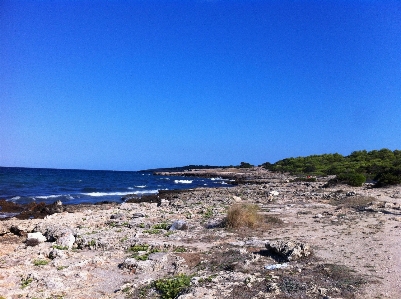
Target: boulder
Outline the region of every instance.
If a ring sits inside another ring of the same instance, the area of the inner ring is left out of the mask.
[[[272,251],[278,254],[286,259],[286,260],[291,261],[299,259],[299,258],[308,256],[311,254],[310,247],[308,244],[297,241],[291,240],[278,240],[268,243],[265,244],[265,245],[267,249]]]
[[[52,224],[44,223],[40,223],[35,227],[34,231],[42,233],[46,238],[46,240],[51,242],[56,241],[58,245],[66,247],[71,248],[75,241],[74,233],[73,233],[72,229],[66,226],[59,226]]]

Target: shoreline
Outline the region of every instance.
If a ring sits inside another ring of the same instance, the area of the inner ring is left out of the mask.
[[[257,169],[239,172],[246,183],[226,188],[201,188],[164,192],[146,201],[82,205],[73,211],[63,210],[39,219],[20,220],[13,218],[0,221],[0,296],[11,298],[22,296],[29,298],[122,298],[138,298],[147,291],[146,298],[159,298],[152,286],[152,282],[179,274],[192,276],[190,288],[178,297],[179,299],[208,298],[292,298],[302,296],[306,298],[393,298],[400,297],[401,273],[401,262],[399,258],[401,233],[401,186],[379,189],[341,185],[322,189],[328,178],[320,178],[315,182],[296,182],[295,177]],[[229,229],[223,226],[228,207],[235,205],[249,204],[258,206],[263,222],[260,226],[252,228]],[[267,244],[291,239],[311,247],[312,256],[284,262],[269,251]],[[32,245],[27,240],[27,235],[34,232],[42,234],[46,240]],[[185,221],[186,229],[167,230],[178,221]],[[334,274],[341,271],[340,277]],[[138,253],[135,248],[142,248]]]

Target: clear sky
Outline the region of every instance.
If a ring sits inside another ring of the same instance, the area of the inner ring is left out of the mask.
[[[282,1],[221,1],[217,0],[169,1],[83,1],[28,1],[0,0],[0,166],[7,166],[131,170],[192,164],[237,165],[243,161],[258,165],[266,161],[273,162],[283,158],[336,152],[347,156],[354,150],[401,149],[401,1]]]

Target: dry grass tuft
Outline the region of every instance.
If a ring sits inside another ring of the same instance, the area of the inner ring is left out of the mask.
[[[234,228],[245,227],[254,228],[260,225],[262,219],[261,215],[258,214],[259,208],[256,204],[234,204],[229,208],[225,222],[225,226],[229,228]]]

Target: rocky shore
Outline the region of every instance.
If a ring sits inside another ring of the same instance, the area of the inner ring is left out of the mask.
[[[401,186],[379,189],[370,186],[356,187],[341,185],[325,187],[329,178],[304,181],[292,176],[270,172],[261,168],[235,170],[219,169],[186,172],[179,174],[226,178],[237,181],[238,185],[225,188],[204,188],[175,192],[164,192],[149,198],[130,197],[122,204],[110,203],[69,207],[56,204],[51,207],[32,207],[27,217],[12,218],[0,220],[0,298],[177,298],[181,299],[208,298],[401,298]],[[256,227],[227,228],[225,220],[228,209],[234,205],[256,205],[262,220]]]

